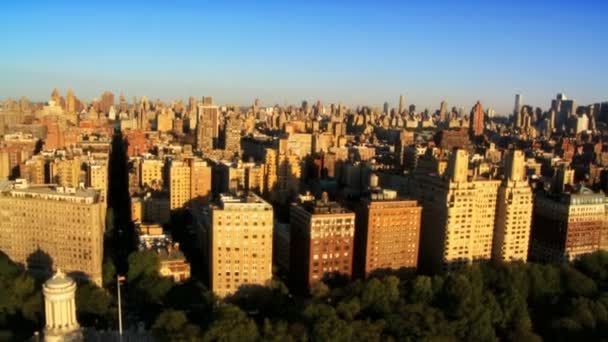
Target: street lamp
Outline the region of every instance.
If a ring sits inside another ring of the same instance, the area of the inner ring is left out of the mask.
[[[119,332],[119,338],[121,342],[122,340],[122,319],[121,300],[121,295],[120,286],[121,282],[126,280],[126,277],[124,276],[117,275],[117,290],[118,308],[118,312]]]

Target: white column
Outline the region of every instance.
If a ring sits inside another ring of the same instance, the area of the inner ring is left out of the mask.
[[[52,315],[51,315],[49,302],[45,300],[45,311],[46,325],[47,327],[51,327],[52,325]]]
[[[60,309],[62,320],[62,326],[65,328],[67,325],[67,318],[66,301],[64,300],[62,300],[59,307]]]
[[[65,316],[64,301],[60,301],[57,303],[57,307],[60,319],[60,324],[63,329],[65,326],[66,321]]]
[[[72,326],[71,309],[71,304],[70,300],[66,300],[65,303],[64,307],[66,312],[66,324],[69,328],[70,327]]]
[[[50,311],[52,319],[51,318],[52,324],[51,328],[56,328],[58,322],[57,321],[57,317],[56,313],[55,304],[53,301],[50,301]]]
[[[75,301],[71,300],[69,302],[69,323],[71,327],[74,326],[75,320],[74,314],[74,310],[73,305],[74,307],[74,302]]]
[[[70,322],[72,326],[75,326],[76,324],[76,314],[75,305],[75,301],[72,299],[70,302],[70,310],[71,320]]]

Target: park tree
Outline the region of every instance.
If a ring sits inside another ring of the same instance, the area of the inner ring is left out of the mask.
[[[94,284],[89,282],[86,282],[79,285],[76,292],[76,301],[78,320],[84,326],[89,326],[103,328],[107,328],[110,324],[114,322],[115,312],[112,307],[113,299],[111,295],[105,289],[101,288]]]
[[[185,313],[181,311],[169,309],[162,312],[159,315],[152,326],[152,332],[157,338],[163,341],[200,341],[200,328],[188,322],[188,319]]]
[[[257,340],[259,335],[257,327],[254,321],[249,318],[245,313],[236,306],[230,304],[226,304],[219,307],[214,314],[215,318],[203,335],[203,341],[233,341],[252,342]]]
[[[137,251],[130,254],[128,258],[128,265],[127,282],[135,282],[139,279],[145,277],[149,277],[153,276],[158,275],[158,271],[160,267],[160,260],[157,254],[151,251],[144,250],[142,251]]]
[[[108,258],[104,260],[102,267],[102,273],[103,287],[109,289],[114,288],[114,287],[116,280],[116,268],[113,261]]]
[[[281,320],[273,322],[266,318],[264,321],[262,333],[262,340],[270,342],[295,342],[294,338],[289,334],[289,326],[287,322]]]

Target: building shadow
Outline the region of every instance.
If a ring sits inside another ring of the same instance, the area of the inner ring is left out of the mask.
[[[275,287],[252,284],[241,285],[235,293],[223,299],[227,302],[238,306],[259,322],[261,323],[266,318],[284,318],[290,314],[290,308],[296,307],[293,298],[286,289],[286,287]]]
[[[70,271],[72,272],[67,272],[67,275],[73,279],[80,283],[85,282],[92,282],[89,276],[85,273],[81,271]]]
[[[53,271],[53,258],[46,252],[42,249],[38,248],[26,258],[26,267],[28,271],[33,275],[37,277],[47,277],[52,275]]]

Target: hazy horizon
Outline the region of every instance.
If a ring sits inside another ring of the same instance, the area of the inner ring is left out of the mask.
[[[89,101],[108,89],[117,96],[122,92],[130,102],[133,96],[167,101],[209,95],[219,104],[250,105],[257,97],[266,105],[299,104],[303,100],[345,104],[351,107],[359,105],[382,106],[385,101],[395,108],[402,93],[407,105],[415,103],[418,110],[438,108],[441,101],[469,110],[477,100],[501,114],[511,114],[516,93],[522,94],[525,104],[546,109],[557,93],[562,92],[582,105],[608,101],[608,66],[604,59],[608,52],[605,40],[608,30],[603,23],[608,4],[598,1],[517,1],[500,4],[477,1],[462,3],[441,1],[430,4],[413,4],[387,1],[340,4],[323,2],[287,3],[272,1],[261,3],[235,2],[219,4],[179,1],[169,4],[153,2],[121,3],[113,0],[95,4],[66,1],[60,3],[50,2],[9,3],[4,5],[4,19],[0,24],[0,37],[6,46],[0,57],[0,98],[25,96],[36,101],[46,101],[55,86],[63,94],[71,87],[78,97]]]

